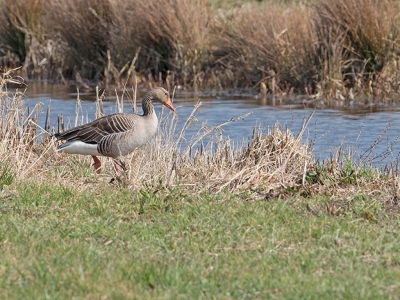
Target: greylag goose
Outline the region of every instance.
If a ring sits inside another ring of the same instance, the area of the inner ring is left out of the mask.
[[[158,87],[151,90],[144,95],[142,102],[143,115],[118,113],[102,117],[83,125],[75,127],[61,133],[57,133],[54,135],[58,141],[66,141],[57,148],[58,151],[70,154],[74,154],[91,155],[94,161],[93,166],[96,172],[100,174],[101,168],[101,163],[97,156],[104,156],[113,158],[116,174],[119,175],[119,166],[125,168],[120,158],[132,152],[150,141],[157,129],[158,123],[157,117],[152,102],[157,101],[161,103],[173,111],[175,111],[168,93],[164,88]]]

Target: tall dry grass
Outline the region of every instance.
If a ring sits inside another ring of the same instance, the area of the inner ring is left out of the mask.
[[[315,7],[319,18],[316,22],[319,28],[319,41],[324,42],[329,37],[326,33],[326,29],[336,30],[335,35],[343,38],[342,45],[343,50],[347,50],[347,57],[345,56],[343,60],[350,58],[362,61],[358,65],[364,68],[366,72],[374,73],[380,71],[388,60],[398,53],[399,49],[398,42],[400,30],[399,25],[399,2],[390,0],[382,1],[378,2],[369,0],[335,1],[331,1],[325,0]],[[360,67],[356,71],[361,72]]]
[[[268,190],[299,185],[303,184],[307,170],[313,167],[314,163],[310,148],[302,142],[302,135],[305,128],[297,135],[277,125],[271,128],[267,133],[255,130],[253,137],[249,137],[249,143],[237,144],[223,137],[221,128],[233,120],[209,128],[203,123],[196,134],[189,136],[186,131],[195,121],[195,115],[200,105],[198,103],[182,128],[177,129],[177,115],[171,112],[166,115],[163,109],[160,118],[160,127],[156,136],[149,144],[125,158],[128,172],[122,177],[123,185],[132,189],[170,187],[178,186],[196,191],[221,191],[227,189],[231,191],[247,190],[253,188]],[[91,156],[69,155],[57,152],[54,140],[49,139],[46,131],[35,123],[35,119],[43,111],[40,105],[29,111],[24,105],[23,93],[17,92],[10,93],[6,85],[16,80],[7,72],[0,80],[0,101],[1,109],[0,130],[0,169],[5,168],[14,175],[15,181],[33,180],[42,183],[62,184],[85,189],[108,182],[114,173],[111,160],[102,157],[106,167],[103,173],[99,175],[92,170]]]
[[[107,0],[73,1],[52,0],[50,8],[49,17],[50,22],[54,25],[54,34],[59,34],[62,40],[66,42],[67,48],[67,53],[64,70],[75,75],[78,71],[83,78],[104,79],[104,72],[108,62],[107,51],[114,51],[116,46],[112,42],[112,35],[114,28],[118,24],[117,11],[115,11],[111,1]]]
[[[0,32],[0,47],[1,65],[6,68],[23,66],[24,77],[34,78],[43,77],[60,79],[67,83],[67,78],[85,83],[85,79],[95,80],[99,85],[113,83],[132,86],[137,81],[148,86],[163,84],[170,88],[174,85],[188,86],[192,88],[256,87],[263,81],[270,93],[283,95],[293,89],[297,92],[343,98],[352,97],[349,88],[354,94],[393,99],[398,93],[398,63],[399,25],[398,2],[391,0],[376,2],[370,0],[286,1],[242,1],[234,3],[228,1],[190,0],[92,0],[88,1],[68,0],[38,0],[18,1],[4,0],[0,5],[0,25],[5,29]]]
[[[219,25],[223,34],[218,40],[218,46],[215,54],[219,65],[226,76],[226,80],[231,82],[236,86],[242,86],[244,83],[251,86],[263,81],[267,81],[269,89],[273,92],[278,88],[277,83],[280,89],[286,89],[292,86],[298,87],[312,80],[316,68],[313,47],[317,42],[312,23],[305,21],[310,19],[313,12],[310,8],[295,5],[289,7],[271,4],[263,7],[245,6],[238,10],[234,10],[228,14],[221,17]]]
[[[366,88],[372,90],[366,92],[373,92],[371,86],[367,84],[373,79],[376,83],[375,87],[380,90],[386,90],[385,86],[379,83],[378,79],[382,74],[382,69],[390,67],[389,76],[397,76],[399,69],[393,66],[392,62],[397,60],[396,58],[399,52],[399,2],[390,0],[378,2],[367,0],[339,1],[332,1],[326,0],[315,6],[316,15],[314,20],[319,43],[317,53],[321,60],[320,76],[321,80],[328,79],[331,84],[335,81],[341,82],[343,87],[347,86],[353,88],[357,92],[365,93]]]
[[[206,70],[202,69],[207,65],[210,59],[208,51],[211,45],[212,15],[210,8],[211,0],[166,0],[162,1],[150,0],[148,1],[121,1],[125,23],[121,23],[124,34],[120,40],[118,35],[115,42],[131,49],[131,55],[140,49],[139,56],[136,66],[138,70],[143,70],[158,78],[160,71],[166,76],[166,69],[176,72],[175,81],[182,84],[201,81],[201,73]]]
[[[49,70],[51,57],[58,47],[55,43],[48,39],[49,28],[47,22],[47,12],[46,8],[49,4],[50,0],[15,1],[9,0],[5,0],[0,3],[0,22],[2,30],[0,32],[0,59],[2,68],[14,68],[19,66],[23,67],[22,71],[24,76],[33,78],[43,76],[46,78],[54,76]]]
[[[45,19],[53,26],[49,35],[53,40],[60,39],[65,45],[65,58],[59,65],[63,70],[65,77],[74,79],[77,72],[82,78],[96,79],[102,82],[108,82],[120,83],[136,74],[141,81],[161,81],[166,79],[167,71],[172,71],[175,77],[169,79],[170,83],[181,83],[200,82],[204,66],[209,60],[207,51],[210,43],[210,25],[211,17],[209,0],[201,0],[191,1],[187,0],[141,1],[131,1],[123,0],[115,1],[103,0],[79,1],[75,0],[63,1],[51,0],[46,8],[47,13]]]

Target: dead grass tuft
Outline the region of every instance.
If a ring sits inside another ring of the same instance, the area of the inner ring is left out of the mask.
[[[205,67],[210,59],[208,52],[211,42],[210,34],[212,29],[212,16],[210,10],[210,0],[165,0],[161,2],[156,0],[147,1],[120,1],[119,5],[123,6],[122,15],[124,22],[120,21],[122,35],[114,35],[115,43],[122,46],[120,54],[125,56],[129,55],[127,60],[132,61],[134,53],[139,53],[135,66],[137,70],[152,75],[146,80],[166,80],[167,71],[172,71],[173,78],[169,79],[171,90],[174,83],[182,85],[190,83],[197,85],[201,85],[204,77]]]
[[[309,7],[294,6],[270,5],[260,7],[244,6],[240,9],[233,10],[228,14],[221,16],[219,26],[224,29],[224,33],[218,40],[218,47],[216,53],[218,63],[226,76],[226,80],[230,81],[236,86],[240,86],[244,83],[254,85],[261,81],[266,81],[270,92],[275,93],[279,90],[285,90],[293,86],[297,87],[311,81],[315,73],[315,65],[312,48],[316,41],[312,23],[304,20],[309,20],[313,12]]]
[[[51,0],[14,1],[6,0],[0,3],[0,24],[2,28],[0,35],[0,66],[7,70],[22,67],[20,74],[27,79],[28,78],[43,79],[58,78],[62,70],[64,58],[66,55],[65,42],[57,37],[53,32],[48,17],[51,11]]]
[[[355,61],[351,64],[357,73],[363,70],[368,73],[375,73],[381,70],[390,57],[399,50],[396,42],[399,38],[398,19],[398,3],[390,0],[382,1],[378,3],[370,0],[334,1],[327,0],[320,3],[316,8],[319,20],[317,22],[319,27],[322,28],[338,31],[334,35],[342,37],[343,41],[342,49],[347,51],[347,56]],[[324,34],[319,36],[319,40],[323,42],[329,35]]]
[[[281,129],[278,123],[266,134],[256,133],[246,148],[243,144],[235,146],[229,139],[225,140],[217,133],[212,137],[208,137],[208,143],[202,147],[195,147],[195,141],[191,141],[183,152],[174,155],[175,159],[170,160],[170,164],[165,166],[166,182],[170,184],[180,184],[193,186],[201,190],[205,188],[211,191],[219,191],[226,189],[233,191],[246,190],[252,188],[262,188],[267,190],[300,184],[305,166],[311,163],[312,159],[310,149],[300,142],[301,137],[294,137],[291,131]],[[188,155],[191,151],[193,156]]]
[[[318,39],[317,56],[320,60],[319,80],[322,88],[328,98],[341,98],[340,95],[348,97],[348,89],[352,89],[356,96],[367,95],[374,98],[385,99],[398,95],[394,89],[387,91],[393,76],[397,77],[399,69],[392,64],[394,58],[400,50],[398,46],[399,35],[397,7],[398,3],[390,0],[377,3],[369,0],[339,1],[331,1],[327,0],[320,3],[315,6],[316,13],[314,19]],[[382,72],[384,68],[386,75]]]
[[[53,35],[59,35],[62,41],[66,43],[67,48],[65,49],[68,54],[64,63],[64,68],[70,76],[78,74],[84,78],[104,79],[104,72],[109,60],[107,56],[108,51],[114,51],[115,47],[112,42],[112,36],[114,29],[118,24],[118,18],[111,1],[107,0],[73,1],[53,0],[49,10],[49,22],[54,25]]]

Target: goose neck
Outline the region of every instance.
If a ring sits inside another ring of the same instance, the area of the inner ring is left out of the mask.
[[[149,95],[145,95],[145,96],[142,101],[142,105],[143,113],[144,116],[153,114],[154,113],[154,109],[151,98]]]

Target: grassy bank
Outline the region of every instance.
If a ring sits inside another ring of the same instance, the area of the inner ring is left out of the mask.
[[[24,107],[23,93],[9,93],[6,86],[18,79],[7,73],[0,79],[0,211],[0,294],[5,298],[98,298],[107,299],[124,298],[147,299],[208,298],[219,299],[312,298],[330,299],[362,297],[366,299],[395,298],[400,291],[398,266],[400,259],[398,227],[399,176],[394,166],[381,171],[358,163],[348,156],[338,155],[324,162],[315,161],[310,148],[302,143],[302,132],[294,133],[277,125],[264,132],[256,130],[245,144],[235,145],[221,134],[221,126],[209,127],[203,126],[193,138],[187,136],[185,130],[195,119],[195,110],[181,130],[177,130],[174,115],[161,113],[161,125],[155,138],[147,145],[126,158],[127,172],[115,179],[111,161],[102,158],[105,168],[101,174],[93,172],[90,157],[57,153],[55,141],[33,121],[44,109],[39,106],[29,110]]]
[[[84,85],[87,78],[95,83],[107,85],[111,83],[131,86],[137,83],[149,86],[161,83],[171,88],[175,85],[191,88],[212,88],[243,87],[258,88],[260,83],[264,83],[269,93],[284,96],[293,92],[331,98],[348,99],[360,96],[381,99],[392,99],[398,96],[398,76],[399,30],[398,1],[386,0],[378,4],[370,0],[332,1],[244,1],[180,0],[146,1],[106,0],[85,2],[72,0],[64,1],[48,0],[15,1],[3,0],[0,4],[0,23],[3,29],[0,35],[0,63],[5,69],[22,66],[21,73],[26,78],[50,78],[68,83],[70,79]]]
[[[362,193],[353,197],[341,215],[332,214],[326,209],[332,201],[329,196],[306,198],[297,196],[284,199],[255,199],[248,195],[239,196],[228,193],[198,195],[184,192],[179,188],[155,193],[150,191],[138,193],[109,187],[92,191],[78,192],[69,186],[38,184],[26,182],[15,186],[13,191],[2,192],[0,229],[1,261],[0,289],[3,299],[32,298],[91,298],[114,299],[118,298],[153,299],[201,298],[208,299],[260,299],[273,298],[352,299],[360,297],[364,299],[391,298],[395,299],[400,291],[399,272],[400,253],[397,215],[388,215],[376,196]]]

